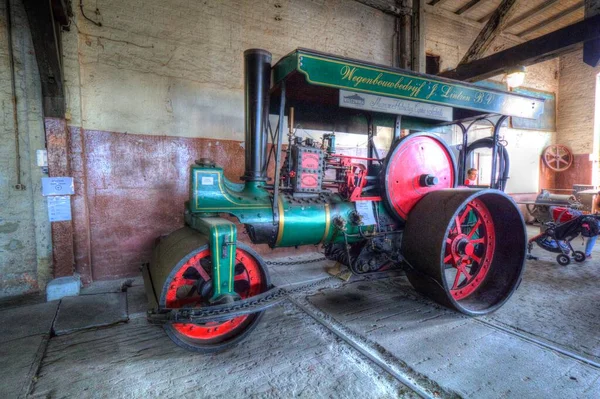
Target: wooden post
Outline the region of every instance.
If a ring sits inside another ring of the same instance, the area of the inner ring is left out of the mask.
[[[425,0],[413,0],[412,29],[412,70],[417,72],[424,73],[426,72],[425,41],[425,18],[424,16]]]
[[[398,28],[397,51],[398,62],[397,64],[399,68],[407,69],[411,70],[413,58],[412,55],[412,17],[408,14],[403,14],[398,17],[396,22],[399,24]],[[412,6],[412,0],[396,0],[396,5],[399,7],[405,7]]]
[[[496,10],[491,16],[489,20],[464,56],[459,65],[468,63],[477,59],[481,58],[492,42],[508,23],[516,9],[515,5],[518,0],[502,0],[502,1]]]
[[[583,59],[585,63],[593,67],[598,67],[600,64],[600,39],[595,39],[584,42]],[[586,19],[600,14],[600,0],[585,0],[585,15],[584,13]]]

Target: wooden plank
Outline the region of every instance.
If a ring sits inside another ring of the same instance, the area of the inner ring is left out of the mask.
[[[566,27],[478,60],[473,61],[467,64],[460,65],[454,70],[443,72],[439,76],[466,81],[479,81],[503,73],[506,68],[520,65],[527,66],[553,58],[577,48],[583,42],[600,38],[600,14]]]
[[[468,63],[481,57],[489,47],[498,34],[503,31],[510,18],[516,10],[515,4],[517,3],[517,0],[502,0],[502,1],[496,10],[473,43],[460,62],[459,65]]]
[[[398,17],[404,15],[410,14],[412,10],[408,7],[404,7],[392,4],[392,2],[385,0],[353,0],[359,3],[378,10],[386,14],[391,15]]]
[[[425,33],[426,29],[425,24],[424,10],[425,0],[413,0],[412,32],[412,62],[413,70],[421,73],[425,73],[426,68],[425,45]]]
[[[481,3],[482,0],[471,0],[465,5],[458,9],[455,13],[455,14],[460,15],[466,12],[480,3]]]
[[[524,37],[542,28],[547,26],[552,23],[575,12],[579,10],[583,7],[583,1],[581,1],[553,16],[537,24],[518,33],[517,32],[517,36]]]
[[[506,25],[505,29],[509,29],[519,24],[524,21],[537,15],[549,8],[560,1],[558,0],[549,0],[544,2],[538,6],[531,9],[519,16],[513,19]]]
[[[586,64],[591,66],[596,67],[600,66],[600,38],[595,40],[591,40],[584,43],[583,55],[583,59]],[[600,0],[585,0],[585,18],[589,18],[600,14]]]
[[[429,5],[434,6],[438,5],[440,6],[447,2],[449,0],[432,0],[430,4],[429,2]]]
[[[51,6],[49,2],[45,1],[40,2],[35,0],[23,0],[23,5],[26,12],[29,24],[41,81],[42,91],[44,116],[49,117],[64,118],[65,112],[65,101],[62,77],[62,69],[60,55],[60,28],[53,23]]]

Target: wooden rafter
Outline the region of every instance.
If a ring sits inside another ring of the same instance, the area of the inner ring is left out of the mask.
[[[572,6],[549,18],[537,24],[518,33],[517,34],[518,37],[524,37],[544,27],[579,10],[584,6],[584,2],[580,1]]]
[[[591,66],[595,68],[600,66],[600,37],[593,40],[589,40],[584,43],[583,54],[583,60],[586,64]],[[600,15],[600,0],[585,0],[585,19]]]
[[[44,117],[52,117],[63,118],[65,114],[65,100],[63,84],[61,51],[60,46],[60,39],[61,31],[59,26],[53,19],[53,13],[57,13],[49,1],[23,0],[22,2],[27,15],[35,54],[41,81],[42,96]],[[68,15],[68,11],[64,10],[61,14]]]
[[[455,10],[455,14],[460,15],[461,15],[477,5],[483,1],[481,0],[472,0],[460,8],[456,11]]]
[[[544,2],[538,6],[531,9],[519,16],[513,19],[506,25],[505,29],[509,29],[517,25],[526,20],[539,14],[559,2],[559,0],[549,0]]]
[[[458,65],[468,63],[481,57],[489,47],[498,34],[502,32],[505,26],[516,10],[515,4],[517,3],[517,0],[502,0],[502,1],[487,23],[474,41]]]
[[[487,57],[473,61],[467,64],[459,65],[456,69],[440,73],[441,76],[454,79],[468,81],[476,81],[481,80],[504,73],[507,68],[518,66],[527,66],[551,59],[571,51],[581,46],[581,43],[600,39],[600,14],[592,17],[510,48],[491,55]]]
[[[430,4],[429,2],[429,5],[434,6],[438,5],[440,6],[448,1],[449,0],[432,0]]]

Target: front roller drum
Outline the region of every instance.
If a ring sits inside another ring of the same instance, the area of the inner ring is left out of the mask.
[[[212,295],[212,264],[207,238],[195,231],[187,227],[176,231],[161,240],[154,249],[153,259],[144,275],[146,289],[151,308],[166,309],[185,308],[185,307],[196,308],[210,305],[209,300]],[[200,324],[182,323],[165,324],[164,328],[169,337],[178,345],[188,350],[207,353],[223,350],[239,342],[253,330],[261,319],[263,312],[231,318],[230,320]],[[266,266],[260,257],[249,247],[238,242],[235,260],[234,283],[234,291],[243,299],[263,293],[270,287],[270,280]]]
[[[409,214],[402,242],[403,255],[410,266],[407,276],[415,289],[446,306],[472,316],[487,314],[501,307],[517,288],[522,278],[526,253],[527,237],[522,216],[512,198],[497,190],[447,189],[431,192],[419,201]]]

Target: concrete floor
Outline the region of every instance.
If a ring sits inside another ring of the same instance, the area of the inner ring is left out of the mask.
[[[598,245],[591,260],[563,267],[556,263],[552,254],[535,249],[540,261],[527,261],[527,270],[521,287],[503,308],[489,316],[473,319],[448,310],[418,295],[403,276],[332,281],[318,290],[294,295],[283,305],[269,309],[257,329],[241,344],[221,354],[203,355],[189,353],[172,344],[160,327],[149,325],[145,319],[145,296],[140,279],[101,282],[82,290],[82,296],[43,304],[40,297],[0,302],[0,398],[27,397],[293,397],[341,397],[392,398],[396,397],[537,398],[600,398],[600,249]],[[304,265],[269,267],[275,285],[284,285],[324,278],[327,261]]]

